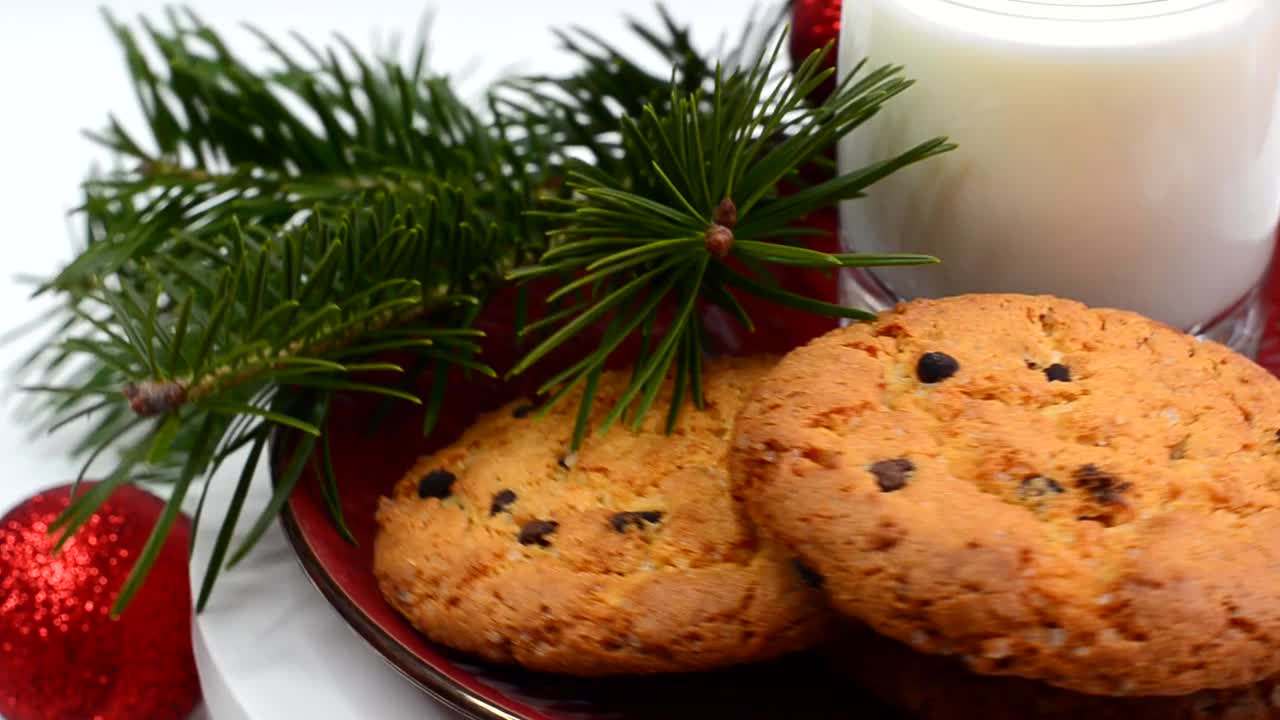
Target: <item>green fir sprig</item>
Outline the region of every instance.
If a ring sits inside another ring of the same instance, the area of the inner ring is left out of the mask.
[[[234,224],[229,234],[211,239],[176,234],[137,270],[150,292],[144,296],[126,284],[110,290],[106,284],[84,293],[72,311],[95,330],[67,337],[54,346],[59,354],[88,358],[67,382],[27,388],[58,398],[60,424],[103,412],[78,482],[105,450],[122,449],[114,468],[101,483],[77,497],[56,525],[64,542],[118,485],[145,478],[175,483],[173,502],[179,503],[197,474],[211,473],[238,450],[253,444],[255,460],[273,428],[286,427],[299,432],[311,442],[322,435],[325,414],[313,408],[332,392],[370,393],[417,404],[420,398],[395,388],[359,382],[351,374],[367,372],[403,373],[404,367],[371,359],[381,350],[411,350],[416,356],[493,374],[478,358],[480,331],[468,327],[481,301],[474,291],[492,286],[514,243],[484,224],[470,220],[462,190],[430,180],[430,192],[408,198],[379,194],[335,218],[317,214],[298,228],[277,233]],[[267,511],[258,519],[235,560],[257,540],[298,480],[301,464],[280,478]],[[279,407],[281,390],[312,398],[312,403]],[[118,605],[123,606],[150,558],[145,552]],[[221,528],[227,539],[235,529],[234,518]],[[179,446],[186,462],[170,462]],[[215,563],[209,568],[210,583],[219,569]],[[183,257],[181,264],[167,261],[171,254]],[[334,521],[344,522],[333,503]]]
[[[926,256],[826,254],[804,248],[801,218],[858,194],[888,174],[951,148],[943,139],[928,140],[884,162],[839,175],[829,166],[829,150],[910,85],[898,68],[858,68],[827,101],[812,106],[805,99],[830,76],[819,52],[789,73],[779,60],[781,30],[776,21],[753,25],[722,58],[694,51],[685,29],[664,12],[657,27],[631,27],[671,72],[653,74],[585,30],[560,36],[582,68],[571,76],[505,78],[474,105],[462,101],[449,78],[429,72],[422,37],[405,63],[388,56],[364,56],[340,38],[329,48],[294,37],[299,54],[258,32],[275,59],[273,70],[256,71],[232,55],[218,34],[190,13],[172,12],[164,29],[143,21],[140,34],[108,18],[125,56],[149,136],[133,135],[114,119],[95,138],[114,153],[117,166],[85,184],[84,243],[76,258],[38,290],[61,301],[46,338],[23,372],[31,391],[42,394],[51,429],[93,419],[76,452],[85,458],[83,477],[112,462],[101,483],[77,495],[55,526],[64,542],[120,484],[149,480],[171,482],[170,499],[113,610],[120,612],[143,582],[188,494],[232,458],[248,454],[215,544],[197,605],[204,608],[220,570],[244,557],[282,508],[308,461],[321,465],[321,492],[338,531],[346,532],[324,429],[333,393],[369,392],[396,402],[425,402],[397,387],[362,383],[357,372],[460,367],[491,375],[472,324],[480,310],[507,285],[545,278],[560,281],[546,312],[517,328],[529,351],[511,372],[524,372],[590,325],[606,328],[597,347],[542,386],[547,405],[585,385],[574,443],[581,442],[604,364],[629,337],[643,340],[633,381],[608,417],[639,419],[654,407],[662,380],[674,376],[677,390],[666,416],[672,426],[687,394],[700,403],[705,337],[697,307],[716,303],[751,328],[739,299],[746,293],[802,310],[855,319],[866,313],[785,291],[771,274],[776,265],[831,269],[933,262]],[[232,541],[267,440],[284,428],[301,438],[278,472],[270,501],[237,546]],[[427,432],[445,397],[443,382],[428,389]],[[380,362],[392,350],[412,353],[412,367]],[[800,168],[826,166],[829,177],[806,182]]]
[[[664,114],[648,102],[637,116],[622,116],[621,156],[649,164],[640,173],[612,173],[581,161],[568,163],[569,199],[559,200],[560,210],[546,211],[555,245],[535,263],[515,270],[508,277],[520,281],[573,274],[548,300],[567,300],[558,311],[522,329],[524,335],[554,329],[513,368],[512,374],[523,372],[593,323],[608,321],[599,349],[548,380],[540,390],[556,399],[587,383],[572,443],[580,443],[595,397],[594,384],[613,353],[636,331],[646,336],[631,382],[601,426],[603,432],[630,410],[637,428],[673,373],[675,389],[667,424],[671,429],[687,392],[700,408],[703,332],[697,311],[699,301],[719,305],[750,330],[754,324],[736,296],[749,293],[800,310],[836,317],[868,319],[871,313],[799,295],[779,287],[769,269],[775,265],[820,269],[926,264],[937,260],[925,255],[828,254],[790,242],[815,233],[797,224],[820,208],[860,196],[868,186],[898,170],[953,148],[943,139],[928,140],[889,160],[811,184],[804,183],[798,170],[823,158],[836,141],[869,119],[884,103],[910,86],[896,67],[851,71],[830,98],[816,107],[806,100],[833,72],[821,66],[828,50],[812,55],[789,74],[777,73],[782,40],[747,70],[716,69],[709,95],[672,86]],[[668,303],[676,309],[669,328],[655,331],[657,312]],[[791,194],[779,190],[784,181],[798,186]]]
[[[619,130],[620,117],[640,118],[650,106],[660,115],[669,114],[676,99],[700,91],[708,98],[713,92],[720,66],[736,69],[748,67],[762,59],[781,32],[790,9],[786,2],[768,11],[748,16],[732,44],[723,41],[715,53],[702,53],[693,45],[690,29],[679,24],[661,4],[657,28],[632,19],[626,25],[662,69],[656,73],[645,59],[625,54],[588,29],[578,27],[553,31],[564,49],[578,60],[582,68],[566,76],[533,75],[506,79],[495,88],[494,98],[498,115],[520,118],[529,136],[537,138],[541,165],[561,177],[574,157],[587,157],[592,168],[618,177],[640,181],[652,178],[645,157],[626,153]]]
[[[86,249],[52,281],[58,289],[73,292],[91,278],[128,271],[127,265],[151,254],[174,233],[209,238],[228,232],[233,224],[282,227],[318,207],[341,213],[357,205],[370,191],[426,193],[433,178],[466,183],[470,202],[490,213],[489,222],[518,227],[526,226],[527,193],[506,171],[517,160],[512,147],[493,131],[483,117],[458,96],[449,78],[431,73],[426,64],[426,40],[420,37],[406,64],[385,56],[366,56],[339,35],[333,47],[318,48],[303,36],[293,36],[302,53],[293,53],[259,30],[248,28],[277,61],[272,71],[255,70],[234,55],[219,35],[190,11],[170,10],[165,29],[142,18],[140,34],[106,14],[107,23],[122,49],[148,132],[146,138],[130,132],[113,116],[103,131],[88,132],[88,137],[112,153],[120,169],[85,183]],[[146,49],[160,58],[150,62]]]

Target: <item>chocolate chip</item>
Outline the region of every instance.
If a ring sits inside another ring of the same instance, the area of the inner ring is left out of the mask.
[[[1044,373],[1049,382],[1071,382],[1071,374],[1070,370],[1067,366],[1060,363],[1054,363],[1044,369]]]
[[[518,535],[518,541],[523,545],[531,545],[535,544],[542,547],[548,547],[552,544],[547,538],[555,533],[559,526],[559,522],[543,520],[532,520],[525,524],[521,529]]]
[[[1097,501],[1104,504],[1117,504],[1122,503],[1122,493],[1130,488],[1131,484],[1127,482],[1121,482],[1113,476],[1101,470],[1093,464],[1086,464],[1076,469],[1073,475],[1078,487],[1087,491]]]
[[[419,481],[418,494],[421,499],[432,498],[444,499],[451,495],[451,488],[456,479],[454,474],[446,470],[437,469],[431,471]]]
[[[908,483],[910,474],[915,470],[915,466],[910,460],[903,458],[878,461],[869,467],[870,471],[875,477],[879,488],[884,492],[892,492],[904,488]]]
[[[503,512],[517,500],[517,494],[508,488],[495,494],[491,502],[490,511],[491,517]]]
[[[532,405],[524,404],[514,408],[511,413],[514,418],[521,419],[525,418],[533,412],[534,408]]]
[[[929,384],[940,382],[953,376],[959,369],[958,361],[951,356],[941,352],[930,352],[922,355],[918,361],[916,371],[920,381]]]
[[[625,533],[630,526],[641,530],[645,523],[655,524],[660,522],[664,514],[660,511],[628,511],[616,513],[610,517],[609,522],[612,528],[619,533]]]
[[[821,575],[798,559],[792,559],[792,567],[804,583],[813,589],[820,590],[824,586],[825,578]]]
[[[1018,489],[1018,496],[1023,499],[1039,498],[1063,493],[1064,489],[1056,480],[1043,476],[1030,476],[1022,480]]]

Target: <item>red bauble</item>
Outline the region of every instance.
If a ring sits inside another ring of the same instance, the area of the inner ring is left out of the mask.
[[[797,64],[809,57],[813,52],[825,47],[827,43],[837,40],[841,22],[841,0],[793,0],[790,45],[790,55],[793,62]],[[821,102],[829,96],[835,85],[834,75],[816,90],[811,99],[816,102]],[[826,67],[835,67],[836,56],[834,51],[826,57]]]
[[[0,519],[0,715],[8,720],[175,720],[189,716],[201,696],[191,643],[192,610],[187,561],[190,526],[184,518],[177,522],[149,577],[119,620],[109,618],[110,608],[163,508],[161,500],[139,489],[122,486],[56,556],[48,526],[70,502],[70,487],[63,486],[32,497]]]

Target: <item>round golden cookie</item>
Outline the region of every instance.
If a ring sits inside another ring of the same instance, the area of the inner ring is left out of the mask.
[[[963,664],[952,658],[915,652],[904,644],[864,630],[853,631],[825,649],[833,671],[854,681],[877,699],[918,720],[1280,720],[1280,676],[1235,689],[1207,690],[1179,696],[1145,696],[1113,697],[1081,694],[1023,678],[974,675],[966,670]]]
[[[907,303],[873,322],[838,329],[789,354],[755,391],[739,416],[731,462],[738,493],[761,528],[789,548],[819,577],[834,608],[924,652],[959,654],[978,673],[1022,676],[1090,694],[1179,695],[1202,689],[1243,686],[1280,672],[1280,381],[1242,356],[1133,314],[1046,297],[986,295]]]
[[[638,433],[619,422],[603,435],[593,431],[630,382],[631,372],[608,372],[601,378],[592,429],[576,454],[567,453],[579,402],[567,398],[542,418],[520,403],[482,418],[454,444],[419,461],[380,505],[373,566],[387,600],[432,640],[498,662],[513,662],[537,670],[583,676],[701,670],[766,659],[804,649],[821,639],[826,622],[819,594],[804,585],[791,562],[757,540],[732,499],[726,461],[733,418],[749,388],[777,362],[775,357],[712,362],[705,372],[705,410],[686,407],[673,434],[667,436],[665,404],[657,404]]]

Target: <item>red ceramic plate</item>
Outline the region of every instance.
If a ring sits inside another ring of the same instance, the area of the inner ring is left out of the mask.
[[[371,548],[376,528],[374,515],[379,497],[387,493],[416,456],[454,438],[479,412],[497,407],[520,393],[528,393],[533,378],[516,385],[469,381],[461,377],[450,380],[450,397],[441,426],[428,444],[421,436],[422,411],[398,407],[371,432],[369,424],[380,402],[362,397],[337,397],[329,431],[343,514],[358,543],[350,544],[335,531],[314,477],[305,477],[283,512],[283,525],[309,577],[348,623],[394,666],[432,695],[469,716],[483,719],[574,720],[605,718],[612,720],[774,719],[789,716],[810,718],[831,717],[884,720],[898,717],[829,672],[818,655],[800,656],[777,662],[707,674],[642,678],[581,680],[550,676],[480,662],[427,641],[384,602],[371,573]],[[1272,370],[1280,368],[1280,318],[1272,312],[1261,360]],[[1280,283],[1272,283],[1266,292],[1270,305],[1280,299]],[[778,336],[769,341],[787,344],[797,339]],[[511,357],[513,350],[497,348],[495,354]]]

